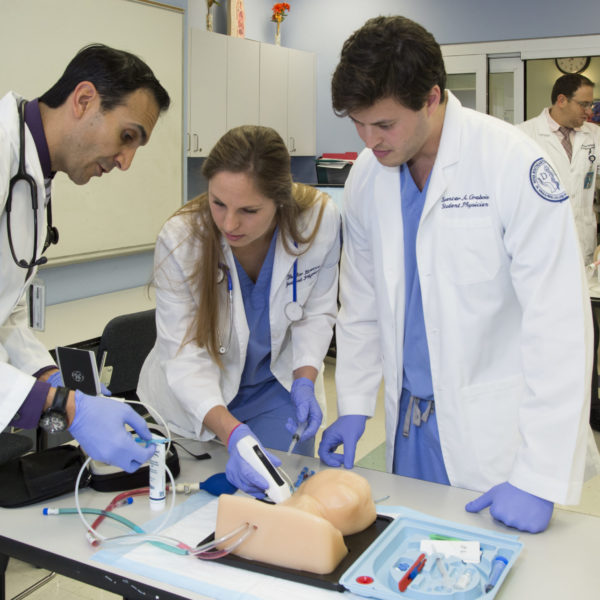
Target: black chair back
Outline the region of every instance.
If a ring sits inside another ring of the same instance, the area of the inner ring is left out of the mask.
[[[98,349],[98,361],[102,359],[103,353],[107,352],[105,365],[112,367],[112,377],[108,387],[113,395],[128,398],[137,398],[135,391],[137,387],[140,371],[144,361],[154,344],[156,339],[155,308],[144,311],[118,316],[112,319],[105,327],[101,337]]]

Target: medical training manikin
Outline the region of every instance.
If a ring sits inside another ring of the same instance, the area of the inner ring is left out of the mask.
[[[348,552],[342,537],[363,531],[376,520],[376,512],[369,483],[361,476],[351,471],[336,469],[326,469],[305,480],[291,497],[279,504],[268,504],[252,498],[221,494],[219,501],[215,538],[220,537],[247,523],[257,528],[233,553],[245,558],[279,566],[321,574],[331,573]]]

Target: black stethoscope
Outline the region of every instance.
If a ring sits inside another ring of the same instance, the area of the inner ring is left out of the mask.
[[[17,266],[28,270],[28,276],[34,267],[45,264],[49,260],[45,257],[36,258],[38,247],[38,203],[37,184],[33,177],[27,174],[25,167],[25,123],[24,114],[26,101],[21,99],[18,107],[19,117],[19,132],[20,140],[19,163],[16,175],[11,178],[6,204],[8,241],[13,260]],[[11,227],[12,192],[14,187],[19,181],[23,181],[29,186],[33,213],[34,225],[33,252],[31,260],[18,259],[14,250]],[[49,201],[46,208],[47,214],[47,234],[42,253],[52,244],[58,244],[59,234],[57,228],[52,225],[51,201]]]
[[[221,340],[219,350],[219,354],[223,355],[229,350],[231,343],[233,324],[233,286],[231,274],[229,268],[222,263],[219,263],[219,269],[217,277],[217,285],[227,279],[227,289],[229,309],[229,326],[226,346]],[[284,314],[292,323],[301,320],[303,316],[303,307],[297,300],[297,269],[298,259],[295,259],[293,267],[292,294],[292,300],[285,305],[284,310]],[[293,244],[297,247],[297,243]]]

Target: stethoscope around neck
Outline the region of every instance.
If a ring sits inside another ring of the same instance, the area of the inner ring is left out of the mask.
[[[229,310],[229,325],[226,345],[221,339],[219,345],[219,354],[223,355],[228,352],[231,344],[233,325],[233,282],[229,268],[224,263],[219,263],[217,278],[217,284],[222,283],[226,278],[227,282],[227,290]],[[292,300],[284,306],[284,314],[292,323],[301,320],[304,312],[302,306],[297,300],[297,277],[298,261],[296,257],[293,267],[292,292]],[[297,247],[297,243],[293,244]]]
[[[17,266],[28,270],[27,277],[29,276],[34,267],[45,264],[48,259],[42,256],[36,258],[38,250],[38,200],[37,185],[35,179],[26,172],[25,163],[25,121],[24,114],[26,101],[21,99],[18,107],[19,117],[19,140],[20,144],[19,155],[19,163],[17,173],[11,178],[6,202],[7,224],[8,241],[12,257]],[[13,243],[11,224],[12,196],[13,189],[20,180],[29,186],[34,225],[33,248],[31,260],[19,259],[16,254]],[[49,201],[46,208],[47,214],[47,236],[43,246],[42,253],[52,244],[58,243],[59,236],[57,228],[52,225],[51,201]]]

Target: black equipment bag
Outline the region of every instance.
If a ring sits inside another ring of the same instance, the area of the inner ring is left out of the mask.
[[[67,493],[73,492],[78,474],[86,458],[79,446],[67,444],[28,454],[15,458],[0,466],[0,507],[7,508],[13,508],[30,505],[39,502]],[[89,482],[89,473],[87,469],[80,479],[80,487],[86,487]]]

